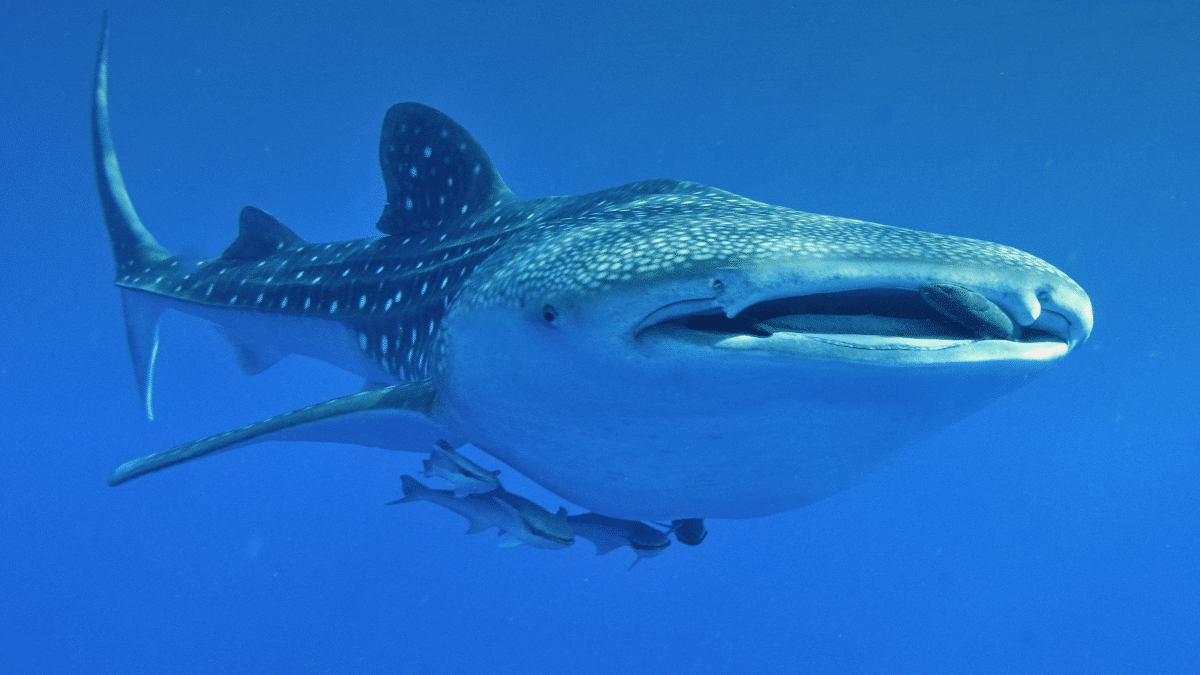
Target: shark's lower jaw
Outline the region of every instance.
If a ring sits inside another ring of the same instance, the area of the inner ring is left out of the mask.
[[[642,336],[643,343],[647,345],[657,341],[683,343],[691,346],[740,352],[834,361],[868,363],[886,367],[914,366],[987,361],[1013,360],[1050,363],[1068,353],[1067,344],[1055,340],[1030,342],[1003,340],[912,336],[849,332],[781,330],[764,336],[695,330],[671,322],[648,329]]]

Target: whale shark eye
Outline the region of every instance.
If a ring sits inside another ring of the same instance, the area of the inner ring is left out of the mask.
[[[546,322],[554,322],[557,318],[557,312],[553,306],[546,304],[542,309],[542,316]]]

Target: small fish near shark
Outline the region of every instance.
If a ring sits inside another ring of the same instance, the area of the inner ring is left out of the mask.
[[[462,513],[477,528],[490,523],[539,544],[568,542],[570,529],[604,549],[629,544],[642,558],[658,551],[667,536],[637,521],[672,522],[670,533],[683,543],[698,544],[706,535],[703,518],[756,518],[801,507],[856,485],[914,446],[1048,369],[1088,338],[1093,326],[1091,299],[1059,269],[1025,252],[999,244],[796,211],[687,181],[652,179],[576,196],[521,199],[508,189],[482,147],[467,130],[438,110],[416,103],[398,103],[385,114],[378,152],[387,196],[374,238],[324,243],[308,242],[261,209],[243,208],[234,242],[217,258],[180,257],[162,247],[138,217],[120,174],[109,125],[107,28],[98,50],[92,99],[92,146],[100,200],[112,247],[134,370],[146,412],[151,418],[160,315],[170,309],[213,322],[231,342],[244,372],[258,373],[289,353],[320,359],[362,376],[371,387],[127,462],[108,478],[111,485],[212,454],[265,441],[325,441],[428,454],[425,475],[448,479],[452,490],[433,491],[408,478],[403,502],[424,499]],[[504,491],[494,473],[448,453],[469,443],[591,514],[560,517]],[[1036,427],[1015,431],[1024,443],[1037,443]]]
[[[436,490],[424,485],[411,476],[401,475],[404,498],[387,503],[391,505],[421,501],[427,501],[453,511],[466,518],[469,524],[467,534],[473,534],[496,526],[502,534],[511,534],[513,543],[501,546],[525,544],[538,548],[553,549],[566,548],[574,542],[575,533],[567,519],[566,508],[561,508],[553,515],[534,502],[499,488],[486,494],[473,493],[459,498],[452,490]]]
[[[596,546],[598,556],[627,545],[637,556],[630,568],[642,559],[657,556],[670,545],[669,534],[677,532],[679,525],[675,524],[665,532],[642,522],[613,518],[591,512],[568,516],[563,508],[553,515],[532,501],[506,491],[497,479],[498,471],[488,472],[461,455],[445,441],[439,441],[432,450],[430,459],[424,460],[427,477],[438,477],[454,486],[454,490],[433,490],[407,474],[401,476],[404,497],[387,504],[392,505],[425,500],[462,515],[469,522],[468,535],[496,526],[502,534],[511,533],[513,537],[501,546],[529,544],[537,548],[553,549],[564,548],[572,543],[575,535],[588,539]],[[681,542],[698,545],[706,532],[700,535],[677,534]],[[701,521],[685,523],[684,528],[704,528]]]
[[[592,542],[596,549],[597,555],[604,555],[618,548],[627,546],[633,550],[637,556],[631,565],[630,569],[642,559],[654,557],[665,551],[670,544],[669,534],[639,521],[612,518],[598,514],[589,512],[580,514],[567,516],[566,520],[577,536],[585,538]]]
[[[430,458],[423,461],[424,474],[427,478],[438,477],[451,484],[455,497],[464,497],[471,494],[483,494],[502,488],[498,478],[499,470],[488,471],[460,454],[448,443],[440,439],[432,449]]]

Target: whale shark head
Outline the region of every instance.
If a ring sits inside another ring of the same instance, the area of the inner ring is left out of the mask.
[[[441,375],[446,404],[472,440],[553,490],[596,511],[624,518],[747,517],[801,506],[848,487],[904,450],[1035,376],[1087,338],[1093,323],[1087,294],[1061,271],[1031,255],[1003,245],[789,210],[692,183],[654,179],[585,196],[538,219],[470,277],[444,320]]]

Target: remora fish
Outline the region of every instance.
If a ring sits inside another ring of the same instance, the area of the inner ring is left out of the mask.
[[[507,526],[502,528],[513,536],[515,541],[539,548],[558,549],[567,547],[574,543],[574,533],[567,521],[567,510],[561,506],[554,515],[534,502],[518,495],[500,489],[486,495],[475,495],[490,497],[498,502],[509,514],[512,520],[508,521]]]
[[[451,490],[436,490],[428,487],[409,475],[401,475],[402,490],[404,494],[402,498],[389,502],[385,505],[397,505],[424,500],[452,511],[466,518],[468,522],[467,534],[473,534],[495,527],[503,529],[511,518],[508,510],[504,509],[495,499],[484,495],[470,495],[466,497],[456,497]]]
[[[566,520],[566,511],[562,508],[554,515],[529,500],[501,491],[485,495],[473,494],[457,498],[451,490],[437,490],[429,488],[409,475],[401,475],[404,498],[387,503],[391,505],[421,501],[427,501],[457,513],[468,520],[467,534],[473,534],[495,527],[513,537],[511,545],[523,544],[545,549],[560,549],[572,545],[575,536]]]
[[[439,440],[433,447],[430,458],[423,461],[424,477],[438,477],[450,484],[456,497],[463,497],[470,494],[481,494],[491,492],[502,487],[497,477],[500,472],[496,470],[490,471],[484,469],[472,461],[456,452],[450,444]]]
[[[597,555],[603,555],[623,546],[628,546],[637,554],[633,564],[644,558],[654,557],[665,551],[671,542],[667,534],[647,524],[637,521],[612,518],[591,512],[567,516],[566,520],[577,536],[587,539],[596,547]]]
[[[583,195],[522,200],[508,190],[482,148],[465,129],[437,110],[414,103],[397,104],[386,113],[379,151],[387,198],[375,239],[309,244],[259,209],[244,209],[235,241],[217,258],[191,260],[166,251],[140,222],[121,180],[108,125],[106,39],[102,39],[96,66],[92,128],[96,176],[113,250],[136,374],[149,410],[159,313],[171,308],[216,322],[236,344],[247,372],[263,369],[283,353],[307,354],[391,386],[322,403],[127,463],[110,476],[111,484],[239,445],[266,440],[330,440],[423,452],[438,439],[473,444],[575,504],[613,517],[661,521],[762,516],[801,507],[854,485],[911,447],[1046,370],[1087,338],[1093,325],[1090,299],[1076,283],[1041,258],[998,244],[795,211],[686,181],[648,180]],[[1036,428],[1017,429],[1021,442],[1037,442]]]
[[[681,543],[690,546],[698,546],[705,540],[708,534],[703,519],[696,518],[676,520],[672,522],[668,531]]]

